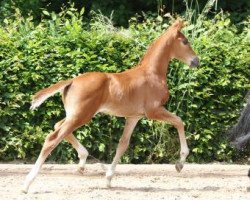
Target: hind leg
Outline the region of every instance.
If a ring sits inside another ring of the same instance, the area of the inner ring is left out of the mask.
[[[79,159],[78,170],[81,173],[83,173],[85,166],[86,160],[88,156],[88,152],[86,148],[77,140],[75,136],[72,133],[68,135],[65,138],[65,140],[72,144],[72,145],[76,150],[78,154]]]
[[[69,118],[71,119],[67,119],[64,121],[62,123],[55,131],[49,134],[46,138],[43,146],[39,156],[35,164],[30,172],[27,176],[25,180],[23,191],[23,192],[27,193],[30,185],[34,180],[42,166],[48,156],[51,152],[63,139],[66,135],[70,134],[78,127],[83,124],[78,122],[77,118]]]
[[[72,145],[75,150],[76,150],[78,154],[79,162],[78,171],[81,173],[83,173],[87,157],[88,157],[88,152],[86,148],[79,142],[73,134],[73,133],[69,134],[68,134],[64,139]],[[61,125],[65,120],[64,118],[63,120],[62,120],[55,124],[54,128],[56,129],[60,127]]]

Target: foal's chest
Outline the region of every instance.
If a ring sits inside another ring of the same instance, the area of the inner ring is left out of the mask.
[[[156,104],[162,105],[166,103],[168,101],[169,97],[169,92],[166,81],[161,79],[155,79],[155,81],[150,83],[149,85],[148,96],[149,101],[154,102]]]

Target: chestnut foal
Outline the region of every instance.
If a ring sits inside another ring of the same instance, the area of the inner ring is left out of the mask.
[[[89,122],[94,115],[100,112],[122,117],[126,117],[126,122],[122,137],[119,142],[113,162],[106,172],[107,186],[110,187],[111,180],[114,174],[115,168],[121,157],[127,149],[131,135],[138,121],[143,117],[154,120],[160,120],[172,124],[178,131],[180,142],[180,159],[176,164],[176,170],[180,172],[189,153],[184,131],[184,125],[182,121],[179,117],[165,109],[163,105],[168,101],[169,93],[166,83],[166,75],[169,62],[174,58],[179,59],[191,67],[195,67],[199,64],[199,60],[184,35],[180,32],[184,23],[180,20],[176,20],[162,35],[151,44],[139,64],[135,67],[121,73],[107,73],[93,72],[80,75],[70,80],[61,81],[36,93],[33,98],[31,109],[38,107],[44,101],[49,97],[60,91],[62,92],[62,97],[64,106],[66,113],[66,117],[55,125],[55,130],[46,137],[43,147],[35,164],[26,178],[23,190],[26,194],[30,185],[37,175],[45,160],[54,148],[64,139],[71,143],[78,153],[79,159],[79,169],[83,170],[89,152],[80,143],[72,133],[77,128]]]

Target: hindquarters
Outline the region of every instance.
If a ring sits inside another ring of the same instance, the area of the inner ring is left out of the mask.
[[[101,105],[105,100],[105,96],[107,92],[107,83],[108,79],[105,73],[85,73],[73,79],[72,84],[64,89],[63,94],[63,101],[66,113],[66,118],[72,118],[72,117],[76,118],[83,123],[82,120],[85,123],[91,119],[95,113],[97,113]]]

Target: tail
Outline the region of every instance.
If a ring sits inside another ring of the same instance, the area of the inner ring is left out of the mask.
[[[50,87],[43,89],[39,91],[33,96],[30,109],[33,110],[41,105],[45,100],[51,96],[52,96],[58,92],[63,91],[65,87],[66,87],[72,84],[72,80],[68,80],[64,81],[61,81],[57,83],[50,86]]]

